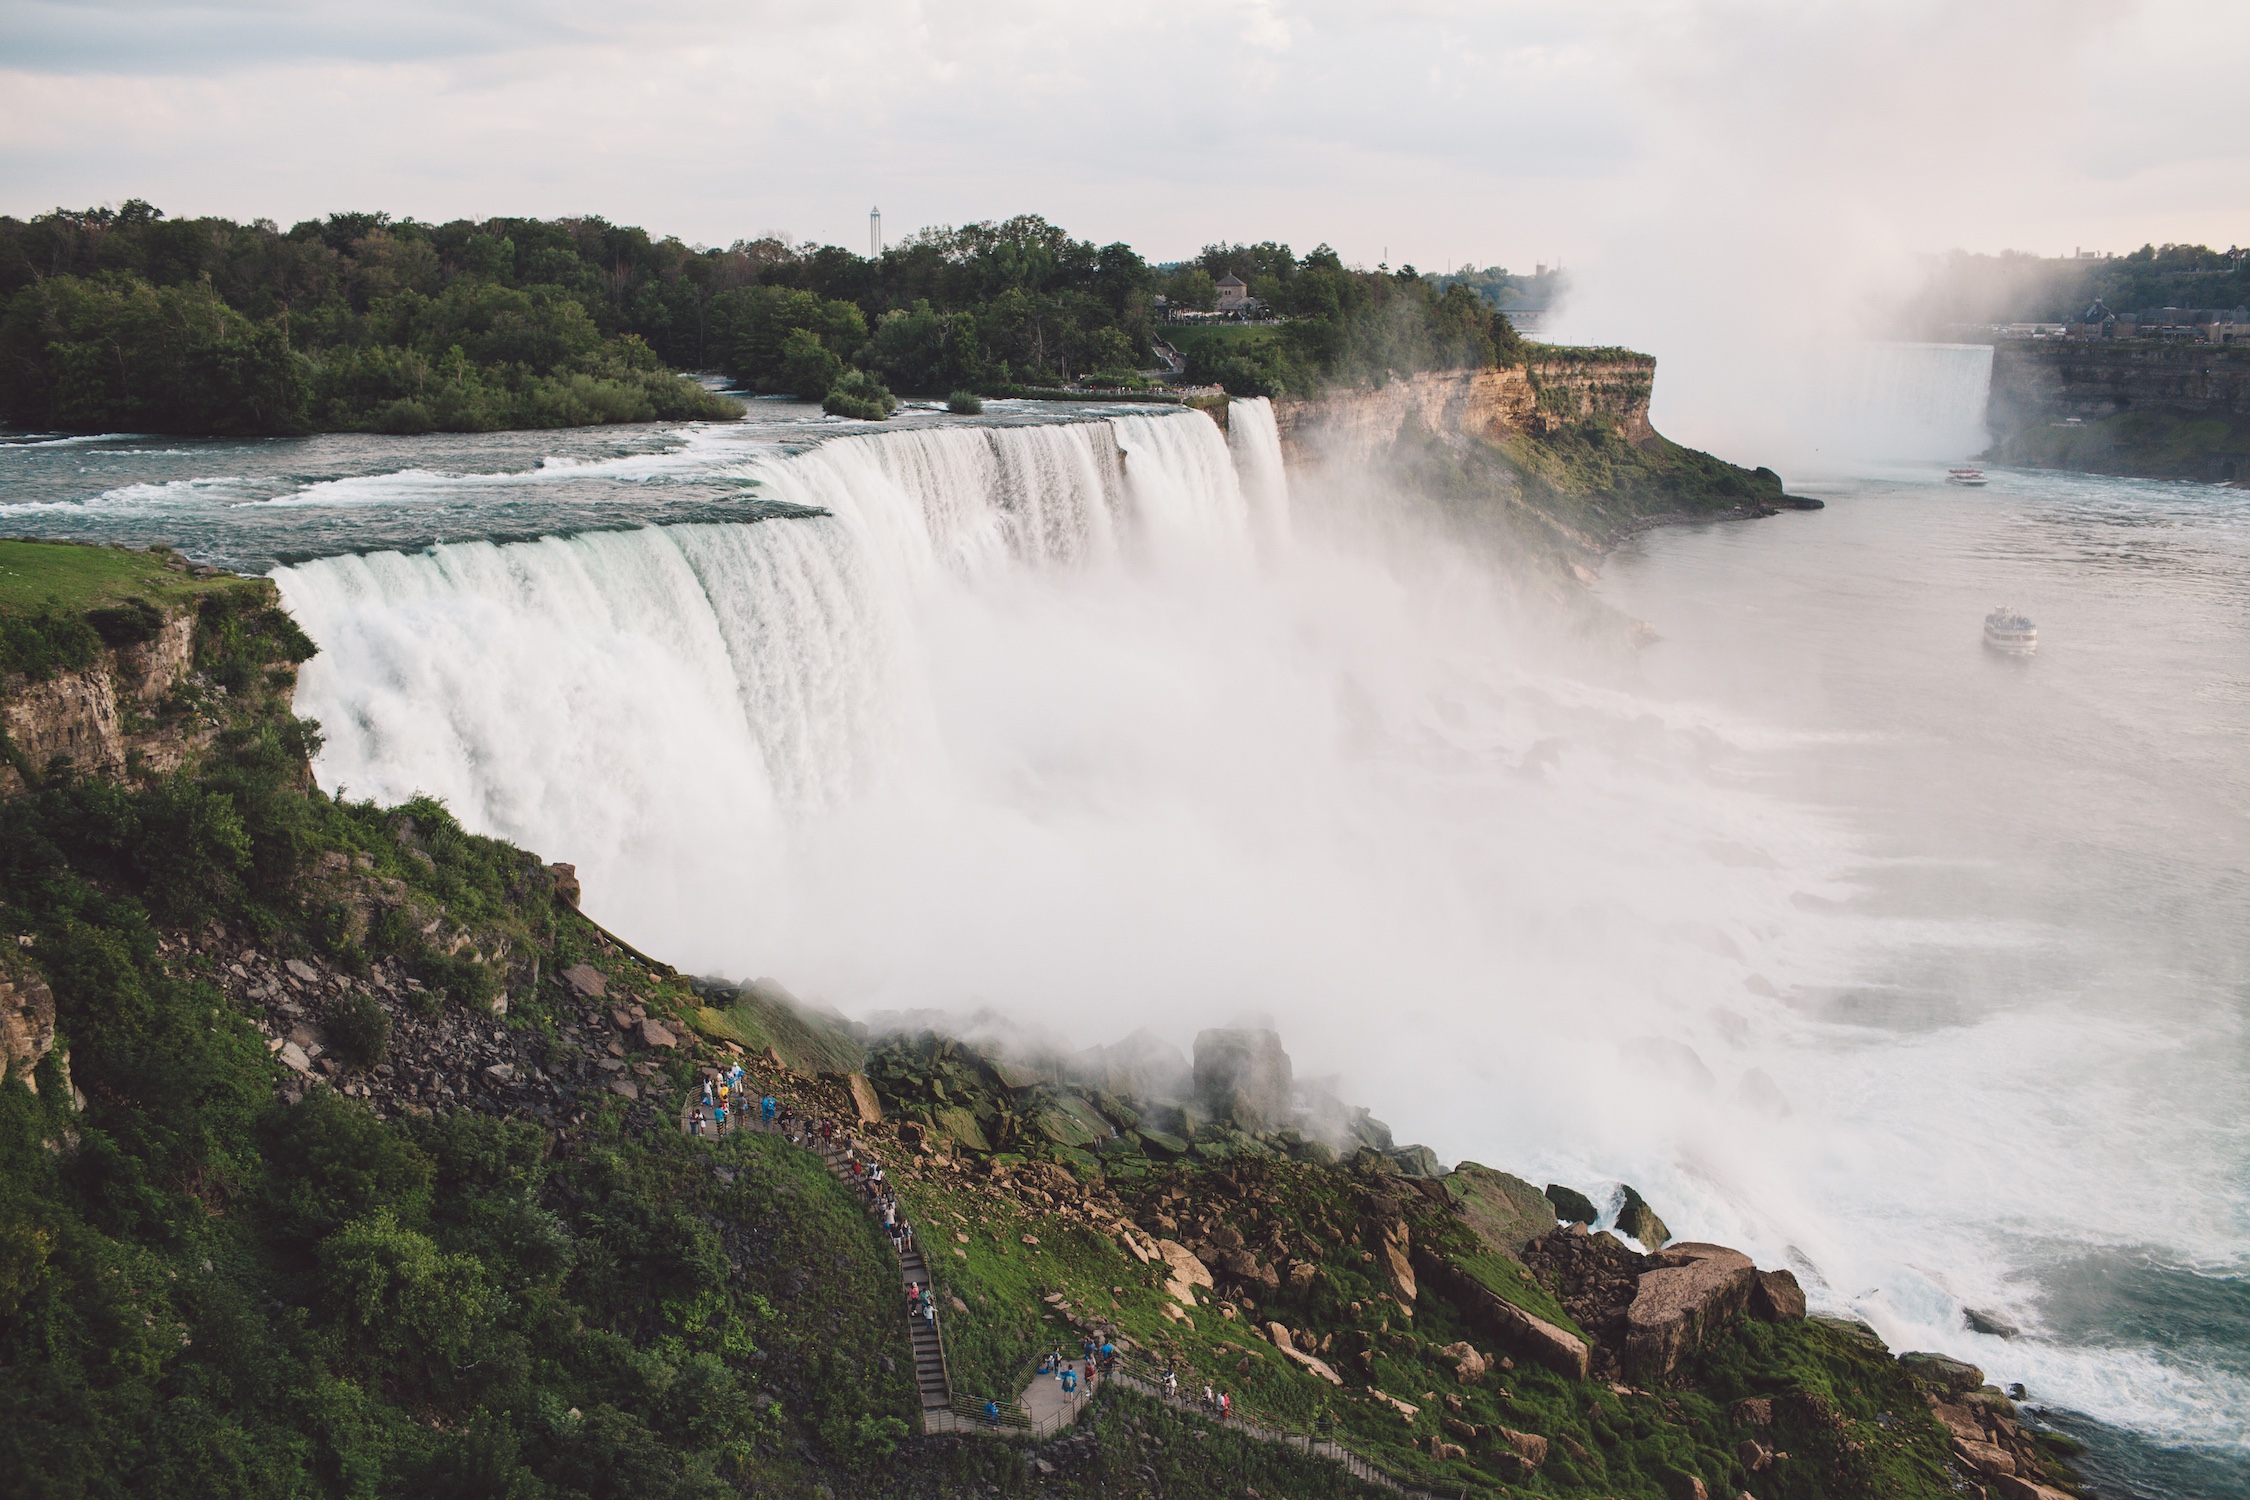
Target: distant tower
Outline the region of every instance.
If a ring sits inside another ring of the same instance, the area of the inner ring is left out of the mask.
[[[879,208],[871,208],[870,217],[870,259],[879,258],[883,252],[882,220]]]

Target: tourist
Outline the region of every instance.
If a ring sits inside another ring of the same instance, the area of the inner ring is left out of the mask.
[[[1072,1367],[1065,1365],[1061,1377],[1062,1389],[1066,1397],[1074,1396],[1077,1388],[1077,1383],[1075,1371]]]

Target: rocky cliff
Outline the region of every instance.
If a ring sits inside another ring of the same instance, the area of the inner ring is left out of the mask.
[[[1648,419],[1657,362],[1631,350],[1542,347],[1522,366],[1401,376],[1378,386],[1335,389],[1314,397],[1278,397],[1274,409],[1286,463],[1316,483],[1327,476],[1388,476],[1469,519],[1504,522],[1573,560],[1594,555],[1639,528],[1663,520],[1768,515],[1781,508],[1816,508],[1818,503],[1792,499],[1769,469],[1746,470],[1664,439]]]
[[[146,552],[52,543],[0,542],[0,742],[0,797],[13,795],[53,773],[114,780],[157,779],[195,766],[228,727],[261,715],[289,716],[297,666],[314,648],[280,607],[273,584],[191,565],[165,548]]]
[[[1418,433],[1452,434],[1502,445],[1519,437],[1544,438],[1590,416],[1608,421],[1627,442],[1643,447],[1657,438],[1647,416],[1657,362],[1651,357],[1623,351],[1594,351],[1590,357],[1548,357],[1510,368],[1425,373],[1401,377],[1379,388],[1338,389],[1316,397],[1281,397],[1272,403],[1286,461],[1294,468],[1368,466],[1382,460],[1401,441]]]
[[[2139,341],[2010,341],[1996,345],[1988,419],[1996,440],[1991,456],[2007,463],[2149,477],[2242,482],[2250,479],[2250,348]]]

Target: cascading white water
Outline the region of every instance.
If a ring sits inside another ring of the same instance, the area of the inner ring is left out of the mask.
[[[1992,440],[1985,424],[1994,354],[1991,345],[1869,342],[1829,350],[1823,379],[1817,389],[1822,404],[1802,430],[1825,435],[1833,453],[1880,460],[1903,461],[1965,457],[1985,449]]]

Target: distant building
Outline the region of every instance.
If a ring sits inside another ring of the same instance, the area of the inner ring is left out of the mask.
[[[882,229],[881,216],[879,208],[871,208],[870,217],[870,259],[878,259],[882,255],[884,247]]]
[[[1231,273],[1218,280],[1216,284],[1218,293],[1218,310],[1222,312],[1238,312],[1248,310],[1252,301],[1245,283]]]

